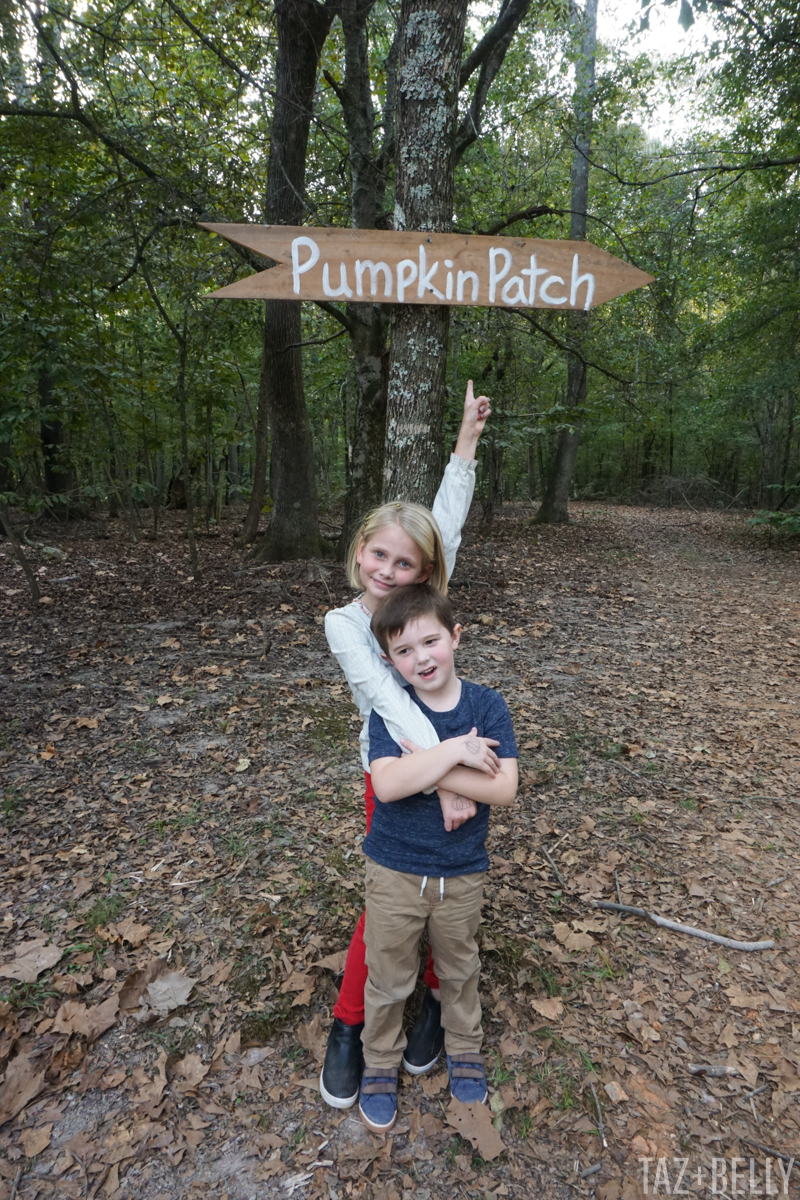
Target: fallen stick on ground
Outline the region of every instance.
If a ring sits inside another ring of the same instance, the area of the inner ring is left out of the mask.
[[[719,802],[742,802],[750,800],[763,800],[780,803],[800,804],[800,800],[789,797],[781,797],[757,794],[743,796],[725,797],[717,796],[701,787],[690,789],[676,785],[658,777],[649,777],[635,770],[616,760],[611,760],[613,765],[638,778],[650,784],[659,785],[670,790],[675,790],[687,795]]]
[[[714,934],[694,927],[681,924],[653,914],[642,908],[601,901],[594,901],[594,907],[609,911],[621,912],[642,917],[659,927],[696,937],[730,949],[745,951],[759,951],[775,948],[775,943],[772,939],[759,942],[744,942]]]
[[[596,1109],[598,1121],[598,1132],[603,1146],[606,1150],[608,1147],[602,1113],[597,1094],[594,1084],[590,1082],[589,1085]],[[580,1177],[585,1178],[585,1173]]]
[[[783,1152],[740,1136],[738,1140],[743,1144],[759,1150],[764,1153],[769,1157],[778,1158],[793,1165],[798,1160]]]
[[[542,847],[542,852],[545,858],[546,858],[562,888],[566,888],[565,880],[550,854],[546,848]]]
[[[742,1074],[738,1068],[706,1064],[689,1064],[687,1068],[688,1072],[693,1076],[704,1075],[710,1078],[721,1078],[729,1076],[736,1077]]]

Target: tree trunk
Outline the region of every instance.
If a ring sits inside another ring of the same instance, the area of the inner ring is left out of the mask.
[[[238,503],[241,498],[241,484],[242,480],[241,463],[239,456],[239,445],[235,443],[230,443],[227,449],[227,470],[228,486],[225,503],[229,505]]]
[[[262,559],[304,558],[319,553],[323,546],[319,531],[311,429],[305,403],[302,373],[300,303],[295,301],[267,301],[265,307],[264,351],[262,360],[256,452],[251,499],[242,535],[243,542],[252,541],[257,531],[266,485],[266,422],[268,413],[271,453],[272,518],[268,532],[256,555]],[[334,4],[312,0],[276,0],[277,51],[275,69],[275,105],[270,139],[265,220],[270,224],[301,225],[305,211],[305,163],[319,57],[335,13]]]
[[[35,574],[26,557],[13,528],[12,522],[8,507],[5,503],[0,502],[0,521],[12,546],[14,554],[27,580],[33,602],[39,602],[41,594]]]
[[[397,87],[397,141],[395,159],[395,229],[450,232],[452,225],[457,101],[467,0],[402,0]],[[449,307],[399,305],[395,312],[389,367],[386,455],[383,490],[385,499],[405,499],[431,505],[440,476]]]
[[[585,10],[576,17],[581,24],[580,50],[576,64],[575,113],[575,145],[571,175],[571,203],[570,240],[585,240],[589,182],[589,164],[595,71],[595,56],[598,0],[586,0]],[[580,419],[575,419],[569,428],[560,431],[553,467],[535,521],[542,523],[564,523],[568,521],[568,503],[580,435]],[[580,353],[568,355],[568,375],[565,405],[567,411],[581,409],[586,400],[586,367]],[[587,313],[570,312],[567,316],[571,329],[572,341],[579,353],[585,344],[588,331],[589,318]]]
[[[344,519],[339,545],[339,556],[344,557],[354,532],[367,513],[381,503],[386,421],[388,369],[388,353],[387,344],[388,313],[385,306],[350,305],[347,310],[352,322],[351,333],[356,369],[357,392],[352,435],[348,449],[348,487],[345,499]]]
[[[347,485],[344,519],[338,547],[340,558],[345,556],[353,533],[367,512],[381,503],[387,402],[389,309],[382,305],[351,304],[346,307],[346,327],[350,335],[356,370],[356,398],[351,437],[348,444]],[[340,102],[347,132],[352,191],[352,222],[354,228],[375,229],[383,217],[386,190],[385,149],[393,121],[393,83],[396,66],[396,41],[386,60],[387,90],[384,153],[379,157],[374,144],[375,121],[369,65],[367,23],[375,0],[340,0],[345,53],[345,71],[342,87],[326,72],[326,81],[335,89]]]
[[[299,303],[271,300],[266,302],[263,377],[266,402],[270,416],[271,453],[270,464],[270,482],[273,499],[272,519],[265,539],[260,541],[254,555],[258,560],[275,561],[311,557],[328,551],[319,532],[311,428],[303,391],[301,351],[301,316]]]
[[[182,467],[186,498],[187,534],[191,571],[195,580],[199,580],[201,575],[194,524],[194,509],[188,441],[188,429],[185,386],[187,353],[187,320],[184,318],[183,335],[179,344],[179,366],[177,384],[181,440]]]
[[[55,515],[66,517],[70,509],[70,496],[76,484],[74,473],[68,459],[67,448],[67,434],[56,407],[53,395],[53,383],[49,368],[45,365],[40,368],[38,376],[39,403],[42,412],[40,431],[45,486],[48,496],[52,499],[51,510]]]

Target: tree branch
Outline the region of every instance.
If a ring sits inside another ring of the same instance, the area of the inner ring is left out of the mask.
[[[508,36],[510,41],[529,8],[531,0],[503,0],[500,13],[494,24],[462,63],[459,80],[459,91],[463,88],[471,76],[486,60],[501,40]]]
[[[319,300],[314,302],[321,310],[325,312],[335,320],[340,323],[351,336],[355,334],[355,326],[352,320],[341,310],[327,301],[321,301]]]
[[[750,171],[800,165],[800,155],[789,158],[778,160],[767,158],[742,164],[727,164],[705,165],[682,169],[667,173],[654,179],[643,181],[626,180],[618,172],[603,164],[589,159],[591,166],[609,175],[622,185],[639,189],[655,186],[670,179],[701,173],[705,173],[709,177],[719,174],[738,172],[746,173]]]
[[[635,382],[642,383],[646,381],[636,381],[624,378],[591,360],[584,357],[576,347],[567,343],[538,322],[531,314],[521,309],[514,309],[514,313],[524,319],[534,328],[541,333],[560,349],[574,356],[587,368],[591,367],[610,379],[624,386],[633,386]]]
[[[570,210],[552,208],[546,205],[532,205],[527,208],[516,212],[505,218],[499,220],[486,229],[474,231],[479,235],[493,237],[506,228],[520,221],[532,219],[548,215],[567,216]]]
[[[348,331],[343,329],[338,332],[325,338],[298,342],[282,347],[280,353],[284,353],[297,348],[304,348],[312,346],[324,345],[345,335]]]
[[[711,0],[714,7],[721,10],[729,9],[735,12],[759,34],[768,47],[773,47],[782,43],[800,49],[800,42],[795,38],[784,36],[777,38],[773,36],[754,18],[750,12],[729,0]]]
[[[238,76],[241,82],[253,87],[263,99],[269,94],[252,75],[240,67],[220,48],[197,27],[179,5],[172,0],[166,0],[167,5],[191,32],[197,37],[200,42],[218,58],[221,62]]]
[[[53,59],[69,84],[72,108],[71,115],[100,141],[133,165],[148,178],[162,186],[169,186],[168,181],[139,157],[135,155],[116,139],[105,133],[102,129],[86,112],[81,104],[77,80],[53,43],[37,12],[28,9],[29,15],[38,33]],[[194,202],[187,200],[192,209],[198,213],[203,210]]]
[[[501,67],[510,44],[529,9],[531,0],[504,0],[500,15],[492,30],[482,41],[470,57],[471,60],[485,42],[489,44],[482,57],[478,79],[470,105],[457,131],[454,158],[456,165],[467,149],[480,135],[483,110],[490,89]],[[462,67],[462,86],[468,76],[464,76]]]
[[[163,229],[169,227],[179,226],[184,223],[180,217],[159,221],[144,238],[139,244],[135,239],[135,252],[132,264],[121,278],[109,286],[108,292],[112,293],[122,286],[135,274],[142,259],[144,251],[151,240]]]

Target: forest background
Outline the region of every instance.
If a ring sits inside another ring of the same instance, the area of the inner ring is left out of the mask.
[[[397,62],[400,13],[384,2],[195,5],[190,12],[174,2],[25,5],[2,3],[0,222],[0,491],[4,504],[59,515],[106,506],[126,514],[134,539],[164,504],[193,507],[208,529],[229,501],[250,501],[245,541],[281,499],[306,522],[271,550],[274,558],[323,550],[317,510],[345,511],[344,529],[381,494],[392,315],[385,306],[304,304],[288,359],[270,359],[270,315],[258,302],[208,302],[203,294],[264,264],[196,228],[198,220],[265,222],[295,206],[295,223],[391,228],[395,217]],[[772,509],[774,523],[796,521],[800,456],[797,403],[799,14],[786,0],[761,0],[745,9],[723,0],[632,6],[624,50],[598,42],[592,65],[587,237],[656,277],[656,283],[601,308],[577,339],[568,313],[456,309],[441,337],[440,411],[431,425],[428,478],[435,478],[455,427],[467,378],[494,401],[491,429],[481,448],[479,491],[487,517],[506,499],[541,497],[563,430],[582,429],[572,485],[574,497]],[[558,0],[536,5],[505,0],[497,12],[473,5],[466,23],[456,108],[452,229],[553,238],[569,236],[582,46],[575,10]],[[666,59],[637,51],[636,31],[652,17],[688,28],[698,16],[706,32],[685,56]],[[300,112],[308,135],[294,179],[272,152]],[[587,382],[577,408],[569,404],[569,359],[578,353]],[[670,135],[646,132],[669,103],[684,110]],[[305,70],[306,105],[297,76],[286,79],[286,66]],[[291,388],[292,419],[275,420]]]

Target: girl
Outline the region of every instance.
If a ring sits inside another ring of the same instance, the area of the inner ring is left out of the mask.
[[[347,561],[348,581],[362,592],[352,603],[325,615],[325,630],[329,645],[343,671],[364,722],[360,739],[365,775],[366,822],[369,831],[374,804],[369,768],[368,721],[373,708],[385,719],[390,734],[400,743],[408,739],[426,750],[439,742],[432,725],[404,691],[398,675],[386,664],[369,625],[377,603],[394,587],[426,580],[445,593],[475,489],[475,449],[491,409],[487,397],[475,397],[469,380],[459,438],[430,513],[420,506],[401,502],[386,504],[370,514],[354,537]],[[331,1107],[348,1108],[358,1099],[361,1070],[361,1035],[364,1019],[364,986],[366,978],[363,913],[351,941],[320,1079],[321,1096]],[[434,1065],[443,1045],[437,980],[430,954],[424,977],[427,989],[421,1010],[403,1057],[403,1065],[413,1074],[422,1074]],[[448,776],[438,788],[446,830],[454,829],[476,813],[475,803],[447,788]],[[462,791],[460,778],[450,780]]]

